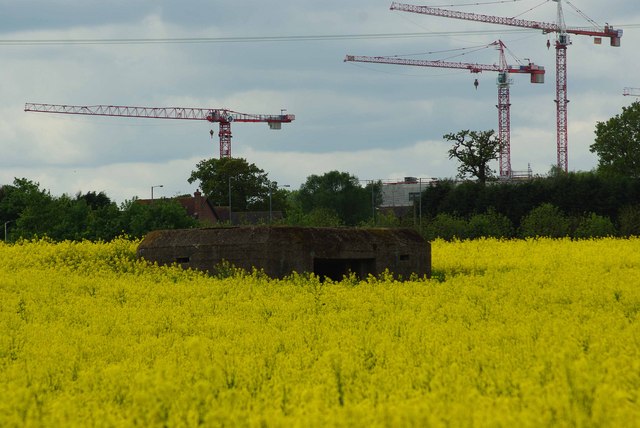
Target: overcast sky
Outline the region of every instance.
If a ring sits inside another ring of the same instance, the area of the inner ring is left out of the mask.
[[[456,163],[448,159],[444,134],[464,130],[497,130],[495,73],[470,74],[466,71],[343,62],[345,55],[414,55],[409,58],[494,64],[499,60],[496,49],[468,49],[502,39],[510,50],[509,65],[528,59],[547,68],[545,85],[530,85],[527,75],[514,75],[511,90],[511,161],[513,170],[526,170],[529,164],[536,174],[546,174],[556,162],[555,51],[546,47],[548,37],[540,32],[389,10],[391,0],[172,1],[162,0],[0,0],[0,184],[11,184],[15,176],[34,180],[55,195],[101,190],[118,203],[134,197],[149,198],[153,185],[155,198],[193,192],[187,179],[199,160],[220,156],[216,124],[194,121],[74,116],[23,112],[25,102],[78,105],[102,104],[159,107],[225,108],[244,113],[279,114],[283,108],[297,119],[276,132],[265,124],[233,123],[232,155],[258,165],[277,183],[297,188],[311,175],[336,170],[352,173],[362,180],[456,176]],[[621,95],[624,87],[640,87],[640,7],[636,0],[572,0],[572,4],[597,23],[624,29],[621,48],[593,44],[592,37],[574,35],[568,51],[569,145],[569,170],[592,170],[598,158],[589,151],[596,123],[609,119],[635,100]],[[449,0],[414,3],[484,14],[556,22],[556,2],[541,0],[487,1]],[[566,25],[583,27],[591,24],[563,1]],[[23,40],[105,40],[100,43],[24,44]],[[111,43],[118,39],[170,40],[174,43]],[[176,43],[191,38],[204,38],[202,43]],[[480,84],[476,91],[472,83],[477,76]],[[217,134],[212,141],[208,131],[213,128]]]

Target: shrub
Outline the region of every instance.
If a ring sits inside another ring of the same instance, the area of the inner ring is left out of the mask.
[[[514,228],[512,222],[505,216],[497,212],[492,208],[489,209],[486,213],[474,215],[469,221],[468,226],[468,236],[471,238],[489,237],[500,238],[509,238],[514,236]]]
[[[376,218],[376,222],[373,224],[371,220],[363,223],[364,226],[383,227],[400,227],[401,223],[400,219],[391,211],[386,212],[384,211],[378,211]]]
[[[640,236],[640,205],[633,205],[624,207],[620,211],[618,215],[619,230],[621,236]]]
[[[449,214],[441,213],[428,223],[425,230],[426,239],[431,240],[438,238],[441,238],[445,240],[464,239],[468,237],[468,226],[466,221],[459,217]]]
[[[548,203],[544,203],[529,212],[523,219],[520,226],[520,235],[523,237],[537,237],[542,236],[556,238],[569,236],[571,228],[571,221],[555,206]]]
[[[591,213],[580,219],[578,226],[573,234],[573,237],[585,239],[590,238],[616,236],[616,229],[612,221],[607,217],[601,216],[594,213]]]

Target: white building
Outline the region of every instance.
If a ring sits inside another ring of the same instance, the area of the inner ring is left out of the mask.
[[[382,183],[382,203],[379,207],[406,207],[414,205],[414,201],[418,201],[421,193],[428,187],[433,186],[437,179],[432,178],[427,178],[405,177],[403,181],[390,181]]]

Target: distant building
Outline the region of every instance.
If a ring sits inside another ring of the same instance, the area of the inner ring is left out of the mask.
[[[185,196],[177,197],[176,201],[186,209],[188,215],[204,223],[215,224],[227,222],[229,221],[229,212],[228,207],[217,207],[210,203],[210,201],[198,190],[195,191],[193,196]]]
[[[284,218],[282,211],[261,211],[239,212],[230,212],[229,206],[214,206],[208,198],[204,197],[200,191],[197,189],[193,196],[180,196],[173,199],[184,207],[188,215],[206,225],[232,224],[233,225],[246,225],[267,224],[271,221],[278,221]],[[136,202],[147,205],[153,202],[151,199],[141,199]]]
[[[405,177],[403,181],[387,182],[382,182],[382,201],[381,208],[402,207],[413,207],[415,201],[419,201],[421,193],[428,187],[433,186],[436,180],[432,178],[427,178]]]

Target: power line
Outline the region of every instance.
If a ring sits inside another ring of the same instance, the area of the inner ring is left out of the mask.
[[[451,49],[430,51],[426,52],[410,53],[403,54],[385,55],[385,57],[390,58],[403,57],[416,56],[420,56],[438,54],[445,53],[460,52],[478,49],[479,48],[484,48],[488,46],[487,44],[478,45],[469,47],[455,48]]]
[[[273,43],[292,42],[327,41],[416,38],[424,38],[448,36],[477,35],[490,35],[510,33],[528,33],[539,32],[534,29],[502,29],[500,30],[474,30],[400,33],[379,33],[345,34],[306,35],[268,36],[222,37],[163,38],[134,38],[58,39],[0,39],[0,46],[37,46],[56,45],[60,46],[71,45],[133,45],[156,44],[214,44],[237,43],[262,43],[269,42]],[[628,24],[615,26],[622,29],[640,28],[640,24]]]
[[[257,36],[239,37],[208,37],[186,38],[113,38],[91,39],[0,39],[0,46],[30,46],[53,45],[135,45],[146,44],[204,44],[227,43],[248,43],[281,42],[326,41],[342,40],[412,38],[437,37],[455,35],[477,35],[503,33],[519,33],[535,31],[527,29],[509,29],[511,30],[455,31],[401,33],[340,34],[324,35]]]
[[[521,1],[525,1],[523,0],[498,0],[494,1],[490,1],[470,3],[458,4],[449,4],[439,5],[429,6],[432,7],[442,8],[445,7],[452,7],[475,6],[484,5],[497,4],[512,3]]]

